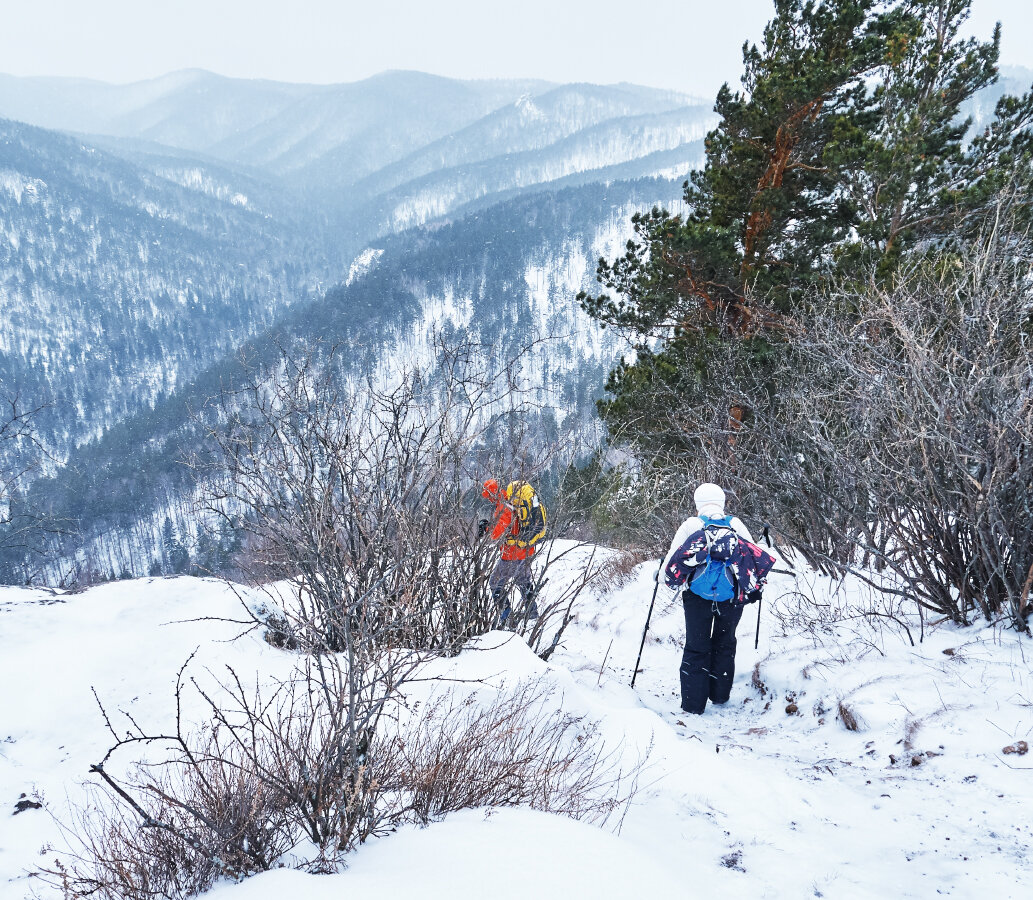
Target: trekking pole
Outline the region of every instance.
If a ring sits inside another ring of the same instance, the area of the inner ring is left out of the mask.
[[[759,640],[760,622],[762,598],[757,601],[758,608],[754,649],[757,650],[759,646]],[[763,536],[769,548],[772,548],[772,544],[769,532],[769,525],[765,522],[763,529]]]
[[[654,588],[650,605],[641,641],[631,682],[631,687],[634,688],[638,672],[645,641],[658,589],[659,583],[660,567],[658,567],[654,582]]]

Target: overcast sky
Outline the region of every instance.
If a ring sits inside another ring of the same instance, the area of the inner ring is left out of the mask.
[[[623,81],[674,89],[710,97],[723,80],[738,80],[743,40],[757,40],[773,6],[771,0],[468,0],[166,0],[5,0],[0,18],[0,71],[8,74],[77,76],[121,83],[149,78],[179,69],[197,67],[236,77],[324,83],[356,81],[387,69],[413,69],[457,78],[533,77],[559,82],[584,81],[603,83]],[[988,38],[996,19],[1004,23],[1002,63],[1033,67],[1033,0],[974,0],[971,32]]]

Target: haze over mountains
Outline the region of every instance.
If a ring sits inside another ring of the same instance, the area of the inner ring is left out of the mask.
[[[232,79],[199,70],[187,70],[124,86],[82,80],[3,77],[0,81],[0,108],[7,117],[22,119],[49,128],[144,140],[237,164],[262,167],[281,174],[299,170],[331,150],[347,145],[361,146],[371,161],[367,169],[354,172],[355,179],[419,146],[465,126],[522,95],[549,87],[539,82],[458,82],[417,73],[388,73],[354,84],[322,86]],[[375,152],[386,144],[392,148],[378,157]]]
[[[351,261],[371,239],[451,214],[468,203],[487,204],[564,178],[566,184],[674,171],[682,176],[700,156],[699,142],[713,117],[706,106],[684,95],[629,86],[551,85],[541,82],[460,82],[411,72],[392,72],[351,85],[314,86],[233,80],[198,71],[185,71],[140,84],[117,86],[77,80],[0,77],[0,117],[77,135],[76,141],[5,122],[0,167],[0,214],[6,241],[0,241],[0,307],[18,321],[4,349],[16,371],[36,358],[53,378],[91,366],[82,353],[115,361],[103,378],[119,401],[76,402],[88,425],[73,434],[73,443],[131,411],[133,399],[153,403],[157,396],[267,326],[291,303],[346,278]],[[174,344],[201,324],[206,334],[173,351],[156,331],[155,353],[140,353],[138,327],[167,332]],[[109,352],[126,341],[147,371],[165,354],[161,374],[133,375],[116,368],[126,354]],[[68,354],[85,329],[94,332],[85,349]],[[54,394],[69,396],[56,382]]]
[[[441,168],[481,161],[494,154],[541,148],[581,130],[611,120],[690,109],[707,119],[711,103],[673,92],[631,86],[555,85],[537,81],[459,81],[413,72],[389,72],[352,84],[322,86],[230,79],[199,70],[189,70],[122,87],[83,80],[0,77],[0,115],[46,128],[147,142],[288,178],[293,185],[350,185],[425,148],[427,152],[412,161],[408,177],[418,177]]]
[[[267,180],[327,223],[334,233],[333,242],[352,253],[379,234],[423,224],[473,202],[483,208],[495,199],[565,178],[568,184],[642,177],[662,172],[679,178],[702,160],[701,140],[714,120],[710,103],[679,93],[626,85],[556,85],[535,81],[458,81],[412,72],[390,72],[353,84],[322,86],[236,80],[194,70],[123,87],[81,80],[0,77],[0,116],[78,135],[152,171],[186,159],[205,168],[218,164]]]
[[[422,352],[430,323],[493,338],[518,322],[523,331],[559,327],[568,339],[535,375],[587,412],[621,346],[609,335],[601,340],[576,307],[574,296],[592,277],[596,257],[619,246],[633,210],[678,200],[680,180],[702,159],[702,138],[714,120],[709,104],[687,95],[627,85],[556,85],[535,81],[462,82],[410,72],[389,72],[356,84],[319,86],[233,80],[199,71],[187,71],[122,87],[88,81],[0,76],[0,314],[6,323],[0,343],[0,385],[29,403],[53,403],[36,423],[49,455],[45,470],[62,476],[44,492],[48,503],[97,520],[98,527],[126,525],[110,504],[150,515],[149,503],[175,504],[164,447],[189,439],[185,416],[227,377],[238,349],[321,337],[348,341],[365,365],[390,365]]]

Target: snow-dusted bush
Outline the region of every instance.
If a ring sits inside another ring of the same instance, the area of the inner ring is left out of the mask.
[[[177,900],[202,894],[221,879],[238,880],[282,865],[325,874],[342,869],[345,856],[360,844],[409,823],[425,824],[457,810],[484,807],[524,806],[601,824],[625,809],[635,791],[642,761],[622,767],[621,747],[607,747],[595,725],[565,712],[547,702],[555,687],[541,680],[524,682],[505,692],[491,691],[491,700],[446,690],[421,709],[409,712],[393,691],[389,703],[359,703],[362,725],[356,728],[354,696],[349,696],[349,674],[330,659],[311,665],[265,694],[235,680],[213,692],[193,684],[209,705],[212,723],[199,733],[183,734],[181,721],[171,735],[137,733],[119,740],[94,771],[102,776],[104,789],[68,826],[78,850],[45,866],[37,875],[68,897],[132,900],[160,897]],[[128,746],[161,747],[161,754],[130,767],[126,777],[116,779],[106,768],[115,753]]]
[[[61,888],[65,897],[95,896],[104,900],[147,900],[154,897],[181,898],[204,893],[219,878],[239,879],[269,869],[292,846],[287,797],[278,786],[262,781],[237,748],[221,746],[219,733],[209,731],[190,746],[190,756],[181,750],[159,767],[134,766],[126,784],[117,786],[120,792],[93,790],[90,804],[78,810],[66,829],[77,849],[73,858],[56,858],[38,874],[46,882]]]
[[[448,693],[430,704],[416,723],[391,742],[399,780],[399,803],[405,814],[424,824],[464,808],[526,806],[600,824],[625,807],[634,793],[638,766],[623,770],[619,748],[606,748],[597,727],[582,717],[572,715],[546,703],[554,688],[542,681],[528,681],[484,704]]]
[[[441,346],[432,372],[401,372],[391,383],[343,386],[334,351],[300,360],[285,357],[277,376],[257,379],[249,388],[223,400],[222,423],[213,437],[221,452],[207,480],[209,512],[237,516],[246,535],[246,553],[239,565],[256,582],[289,581],[292,598],[279,620],[284,643],[304,649],[340,651],[357,644],[453,652],[471,637],[498,625],[499,607],[487,583],[499,550],[477,527],[481,482],[488,476],[536,481],[562,442],[536,446],[523,431],[529,401],[524,390],[490,367],[476,348]],[[569,623],[581,585],[540,596],[538,619],[513,622],[533,647],[547,654]],[[543,585],[557,553],[537,555],[534,570],[537,585]],[[560,525],[551,515],[550,529]]]
[[[933,255],[904,266],[892,285],[868,287],[839,296],[848,309],[816,318],[784,372],[773,417],[783,430],[769,427],[769,478],[784,492],[796,491],[803,502],[796,505],[823,517],[827,546],[817,548],[825,558],[855,572],[874,565],[879,589],[915,599],[922,608],[964,624],[976,613],[988,619],[1003,614],[1021,629],[1028,618],[1033,565],[1033,291],[1030,240],[996,223],[976,243],[958,252]],[[780,522],[794,541],[814,547],[804,522],[783,514]]]

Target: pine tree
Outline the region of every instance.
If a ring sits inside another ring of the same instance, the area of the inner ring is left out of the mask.
[[[190,558],[189,553],[180,541],[170,516],[166,516],[163,526],[162,535],[163,567],[165,574],[183,574],[188,571],[190,564]]]
[[[619,297],[579,295],[586,310],[600,320],[645,334],[667,337],[712,328],[738,338],[786,328],[786,323],[757,309],[756,298],[770,299],[784,313],[792,308],[792,296],[811,284],[822,270],[822,249],[844,239],[854,224],[851,209],[837,193],[837,173],[823,162],[826,149],[841,140],[843,134],[869,130],[871,113],[862,103],[867,81],[881,64],[889,21],[875,0],[775,0],[776,16],[765,28],[763,47],[745,46],[742,91],[733,92],[726,84],[718,93],[715,109],[722,121],[706,138],[706,164],[685,183],[685,200],[692,210],[685,220],[659,209],[634,217],[635,238],[628,243],[626,255],[613,263],[600,260],[598,280]]]
[[[998,79],[1000,25],[989,42],[961,38],[961,30],[969,17],[971,0],[910,0],[899,8],[901,13],[885,40],[884,61],[876,88],[858,102],[869,130],[844,132],[825,157],[850,208],[856,228],[848,247],[840,248],[841,256],[878,259],[880,274],[890,275],[902,255],[921,241],[948,235],[966,210],[958,191],[977,176],[970,163],[977,158],[966,151],[965,142],[971,123],[959,115],[963,102]]]
[[[961,37],[972,0],[775,0],[775,15],[765,29],[762,47],[744,46],[744,75],[740,92],[722,86],[715,105],[721,121],[706,139],[706,165],[685,183],[685,199],[691,210],[684,219],[657,208],[633,218],[634,235],[621,258],[600,261],[597,274],[605,293],[578,295],[585,310],[603,324],[628,330],[637,341],[637,359],[612,371],[600,412],[632,439],[649,443],[665,413],[659,396],[691,398],[706,389],[716,355],[732,366],[762,367],[774,341],[791,340],[799,331],[796,320],[822,283],[856,277],[874,267],[878,278],[890,278],[904,255],[943,246],[987,205],[993,192],[1017,177],[1021,185],[1031,186],[1033,96],[1002,99],[994,122],[966,148],[969,124],[958,116],[963,102],[996,79],[1000,28],[988,43]],[[729,411],[732,430],[745,411],[734,406]],[[729,343],[741,356],[728,362]]]

